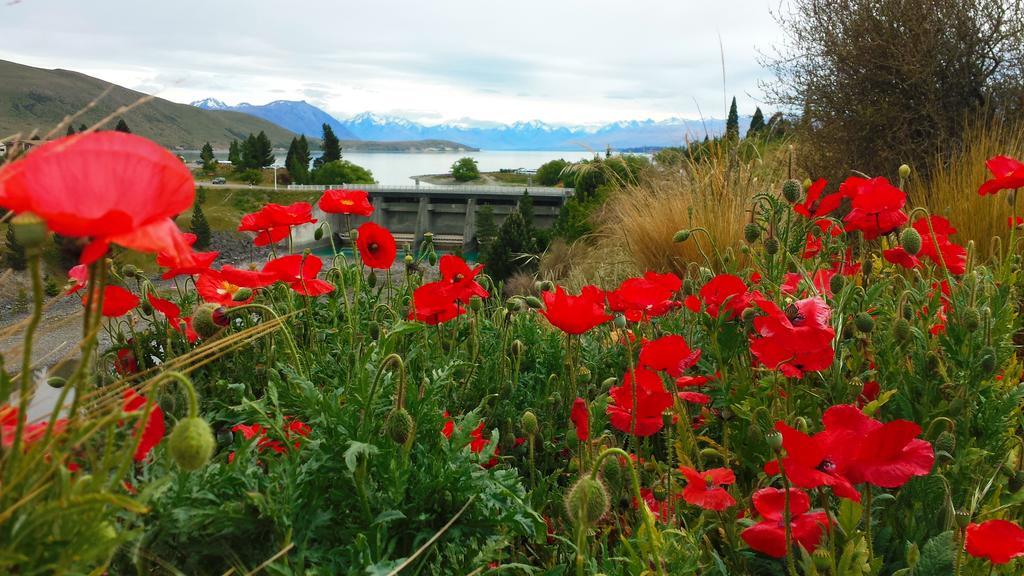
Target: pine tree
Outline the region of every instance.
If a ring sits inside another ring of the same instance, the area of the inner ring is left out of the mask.
[[[763,113],[759,106],[757,107],[750,123],[746,136],[747,138],[758,135],[763,132],[766,126]]]
[[[318,167],[329,162],[336,161],[341,159],[341,154],[340,141],[334,133],[332,128],[326,122],[322,126],[322,155],[316,161],[315,167]]]
[[[259,168],[258,151],[258,142],[256,136],[251,133],[242,143],[240,149],[241,164],[244,169],[254,169]]]
[[[241,165],[241,156],[239,142],[233,139],[229,147],[228,157],[228,161],[233,165],[237,167]]]
[[[259,169],[268,167],[273,165],[275,161],[273,150],[273,146],[269,138],[264,131],[260,131],[256,138],[256,144],[254,157],[255,165],[251,167]]]
[[[736,98],[733,97],[728,116],[726,127],[726,136],[728,140],[735,141],[739,139],[739,123]]]
[[[116,126],[115,125],[115,130],[120,132],[127,133],[131,133],[131,131],[123,118],[120,118]]]
[[[486,266],[489,274],[496,280],[502,281],[507,279],[516,273],[530,267],[528,260],[523,258],[523,255],[533,253],[536,247],[532,222],[528,222],[524,216],[529,216],[532,220],[532,202],[526,194],[517,206],[509,215],[499,229],[496,237],[487,254]]]
[[[19,244],[16,239],[13,225],[8,225],[6,236],[6,248],[4,253],[6,266],[15,270],[25,270],[27,263],[24,247]]]
[[[201,149],[200,158],[203,162],[203,167],[205,171],[212,171],[216,165],[216,160],[213,149],[210,143],[207,141]]]
[[[88,131],[88,130],[87,126],[83,123],[79,125],[78,132],[79,133],[83,133]]]
[[[69,124],[67,130],[66,135],[69,136],[76,134],[73,124]]]
[[[306,184],[309,180],[309,156],[308,143],[303,135],[299,138],[293,138],[290,144],[285,163],[286,168],[293,183],[298,184]]]
[[[476,216],[476,228],[475,232],[478,246],[478,258],[482,261],[486,261],[489,249],[498,233],[498,229],[494,217],[494,212],[493,207],[489,205],[485,205],[478,210]]]
[[[203,212],[201,207],[201,203],[198,199],[194,204],[193,212],[190,224],[191,232],[197,237],[193,247],[200,250],[209,247],[211,239],[211,230]]]

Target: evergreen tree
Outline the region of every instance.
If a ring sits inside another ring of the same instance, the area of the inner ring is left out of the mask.
[[[198,196],[193,209],[190,225],[191,231],[196,236],[196,240],[193,246],[196,249],[201,250],[209,247],[211,239],[211,230],[203,212],[201,206]]]
[[[213,149],[210,143],[207,141],[201,149],[200,158],[203,162],[203,169],[206,171],[212,171],[216,165],[216,160]]]
[[[87,126],[83,123],[79,125],[78,132],[79,133],[83,133],[88,131],[88,130]]]
[[[228,157],[228,161],[233,165],[237,167],[241,165],[241,156],[239,142],[233,139],[229,147]]]
[[[259,168],[258,151],[259,146],[256,135],[250,133],[248,137],[241,143],[240,150],[241,166],[247,170]]]
[[[747,138],[758,135],[763,132],[766,126],[763,113],[759,106],[757,107],[750,123],[746,136]]]
[[[341,151],[340,142],[330,126],[326,122],[322,126],[322,155],[316,160],[315,167],[318,167],[329,162],[336,161],[341,159]]]
[[[123,118],[120,118],[116,126],[115,125],[115,130],[120,132],[127,133],[131,133],[131,131]]]
[[[495,280],[504,281],[516,273],[531,267],[532,262],[523,256],[533,253],[536,249],[533,224],[527,221],[523,216],[532,216],[532,200],[525,194],[519,204],[509,215],[498,230],[497,236],[488,251],[486,265],[488,272]]]
[[[13,225],[8,225],[6,236],[6,244],[4,256],[6,266],[15,270],[25,270],[27,263],[24,247],[19,244],[16,239]]]
[[[736,99],[737,98],[733,97],[728,116],[726,126],[726,136],[728,140],[735,141],[739,139],[739,123]]]
[[[306,184],[309,180],[309,155],[308,144],[303,136],[300,138],[293,138],[290,144],[286,158],[285,165],[292,182],[296,184]]]
[[[73,124],[69,124],[67,130],[66,135],[68,136],[76,134]]]
[[[479,208],[476,215],[476,227],[475,231],[478,248],[478,258],[482,261],[486,261],[488,251],[498,233],[498,228],[495,222],[493,206],[486,205]]]
[[[259,169],[268,167],[273,165],[275,160],[273,150],[273,146],[269,138],[264,131],[260,131],[256,137],[254,158],[255,164],[251,167]]]

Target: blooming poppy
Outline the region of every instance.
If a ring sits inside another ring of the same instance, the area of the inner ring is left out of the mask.
[[[133,351],[129,348],[120,348],[116,353],[114,360],[114,368],[117,374],[124,376],[130,375],[138,372],[138,365]]]
[[[641,366],[656,371],[663,371],[674,378],[678,378],[687,370],[695,365],[701,357],[701,349],[691,350],[683,336],[672,334],[664,336],[652,341],[645,342],[641,348],[639,356],[639,362]]]
[[[19,409],[15,406],[5,404],[0,406],[0,447],[6,450],[12,447],[19,419]],[[23,423],[21,435],[21,445],[26,448],[43,437],[49,424],[45,421],[33,423]],[[68,421],[65,417],[55,421],[53,429],[54,433],[60,433],[66,428]]]
[[[713,278],[702,287],[699,293],[701,299],[709,315],[717,319],[722,311],[726,311],[726,318],[730,320],[737,318],[749,306],[754,293],[749,293],[746,285],[740,277],[729,274],[719,274]]]
[[[152,449],[162,441],[166,431],[163,411],[158,404],[154,403],[145,422],[141,422],[136,425],[136,433],[142,427],[141,436],[133,459],[138,462],[143,461]],[[126,388],[123,395],[123,412],[130,413],[143,411],[147,403],[147,399],[130,388]]]
[[[327,213],[354,215],[367,217],[371,215],[374,209],[369,200],[367,192],[362,190],[327,189],[318,202],[318,208]]]
[[[230,265],[223,265],[219,271],[219,276],[225,281],[236,286],[253,289],[263,288],[271,285],[281,279],[273,272],[269,272],[251,269],[242,269],[234,267]]]
[[[119,286],[113,285],[109,285],[104,287],[103,301],[102,306],[102,315],[106,317],[119,317],[125,315],[137,306],[140,302],[139,298],[129,291]],[[82,302],[85,306],[87,298],[83,297]]]
[[[753,549],[776,558],[786,557],[786,535],[785,518],[786,490],[773,488],[765,488],[753,493],[753,506],[762,517],[762,521],[744,530],[741,534],[742,539]],[[825,511],[810,511],[810,499],[806,493],[798,489],[789,489],[789,507],[790,529],[792,540],[810,552],[814,550],[820,542],[823,532],[828,530],[831,524]]]
[[[862,408],[879,397],[881,390],[880,385],[876,380],[871,380],[864,383],[860,392],[856,400],[856,404],[858,408]]]
[[[239,306],[251,302],[254,296],[250,294],[245,296],[247,291],[243,292],[242,287],[226,280],[220,271],[210,269],[200,275],[196,281],[196,291],[203,300],[210,303],[215,303],[227,307]]]
[[[804,202],[795,204],[793,208],[795,212],[809,218],[818,218],[827,215],[839,207],[844,196],[841,194],[832,194],[822,197],[822,195],[827,184],[826,180],[822,179],[818,179],[808,188]]]
[[[331,284],[317,278],[323,264],[322,260],[315,255],[293,254],[268,261],[263,267],[262,272],[288,284],[293,291],[301,295],[316,297],[332,292],[335,287]]]
[[[915,476],[928,475],[934,463],[934,451],[931,444],[925,440],[917,438],[922,430],[916,423],[904,420],[896,420],[884,423],[869,417],[854,405],[837,405],[828,409],[823,416],[825,431],[835,445],[846,446],[847,461],[843,465],[843,474],[854,484],[866,483],[885,488],[900,487]]]
[[[453,288],[451,294],[455,300],[466,303],[474,296],[485,299],[489,297],[489,293],[476,280],[476,276],[484,269],[483,265],[479,264],[471,269],[464,260],[456,255],[446,254],[441,256],[438,265],[442,281],[451,284]]]
[[[819,269],[810,275],[794,272],[784,274],[784,281],[780,287],[783,294],[795,296],[806,296],[807,290],[801,290],[801,286],[807,284],[812,285],[815,292],[828,296],[832,296],[831,283],[831,278],[837,273],[836,269]]]
[[[257,212],[247,214],[243,216],[237,229],[239,231],[249,231],[258,233],[253,241],[257,247],[276,243],[288,237],[293,226],[317,222],[312,216],[312,206],[307,202],[297,202],[286,206],[271,203],[264,206]]]
[[[621,386],[613,386],[608,393],[612,401],[607,405],[606,412],[613,427],[621,431],[643,437],[657,433],[663,426],[663,412],[673,405],[673,396],[665,390],[661,377],[656,373],[643,368],[639,368],[632,372],[627,372]],[[636,405],[632,404],[635,385]],[[631,431],[635,419],[635,428]]]
[[[582,288],[579,295],[572,295],[568,293],[559,285],[554,292],[548,291],[543,293],[542,297],[545,307],[539,311],[551,324],[568,334],[582,334],[609,320],[613,317],[605,312],[605,293],[593,285],[587,285]]]
[[[571,411],[570,418],[575,427],[578,439],[582,442],[588,441],[590,436],[589,421],[590,414],[585,400],[578,397],[574,401]]]
[[[708,395],[703,393],[690,391],[681,391],[676,394],[678,398],[679,398],[685,402],[701,405],[708,405],[711,401],[711,397]]]
[[[767,314],[754,319],[754,333],[751,337],[750,349],[755,358],[768,368],[781,371],[786,376],[798,378],[806,371],[826,370],[832,363],[835,353],[831,343],[836,333],[829,323],[831,311],[823,299],[815,297],[796,301],[784,312],[773,302],[760,298],[756,300],[758,307]]]
[[[1002,190],[1024,188],[1024,163],[1006,156],[996,156],[986,162],[987,167],[994,177],[983,184],[978,191],[978,195],[994,194]]]
[[[965,542],[967,552],[974,557],[984,558],[994,564],[1005,564],[1016,558],[1024,556],[1024,529],[1008,520],[994,519],[979,523],[972,523],[967,526]]]
[[[68,272],[68,287],[64,294],[65,296],[73,294],[86,287],[88,283],[88,266],[80,264],[71,268]]]
[[[139,136],[115,131],[102,131],[69,136],[37,146],[21,160],[9,163],[0,170],[0,206],[18,213],[30,212],[44,220],[48,229],[63,236],[90,239],[80,259],[83,264],[94,262],[107,252],[111,243],[142,252],[164,251],[185,261],[191,250],[172,218],[191,207],[194,197],[194,180],[187,166],[160,145]]]
[[[857,446],[845,443],[848,438],[823,432],[811,436],[790,427],[782,422],[776,422],[775,429],[781,433],[786,456],[782,458],[781,462],[785,475],[793,485],[802,488],[830,487],[837,496],[860,502],[860,495],[848,478],[844,475],[847,465],[853,456],[852,452]],[[770,460],[764,467],[766,474],[777,474],[781,472],[778,460]]]
[[[907,269],[915,269],[921,267],[921,262],[917,257],[906,252],[902,246],[883,250],[883,258],[892,263]]]
[[[721,511],[736,504],[735,500],[724,487],[735,483],[735,476],[732,470],[725,468],[715,468],[700,472],[691,467],[680,466],[679,470],[687,480],[687,485],[682,494],[684,500],[693,505],[709,510]]]
[[[454,432],[455,426],[454,421],[452,420],[448,411],[443,412],[444,423],[441,432],[446,439],[450,439]]]
[[[843,219],[846,232],[861,231],[867,240],[873,240],[879,236],[890,232],[907,222],[908,218],[902,209],[906,203],[906,194],[883,177],[878,177],[869,179],[853,176],[846,179],[840,186],[840,194],[850,199],[852,209]]]
[[[938,266],[946,266],[952,274],[961,275],[966,271],[967,253],[965,248],[950,241],[949,236],[957,233],[956,228],[952,227],[948,220],[939,216],[932,216],[928,218],[921,217],[911,225],[920,235],[922,239],[920,255],[929,259]]]
[[[1009,229],[1015,227],[1019,228],[1024,227],[1024,217],[1018,216],[1016,217],[1008,217],[1007,220]]]
[[[413,319],[431,325],[435,325],[447,322],[465,313],[466,309],[462,306],[457,297],[460,292],[456,285],[442,281],[426,283],[413,291],[412,305],[408,315],[408,319]]]
[[[387,229],[372,222],[367,222],[359,226],[356,244],[362,260],[365,265],[372,269],[389,270],[393,264],[397,254],[397,247],[393,236]]]
[[[180,308],[171,301],[157,297],[148,292],[147,298],[152,307],[165,316],[170,327],[185,336],[190,343],[195,343],[198,339],[198,335],[191,326],[191,319],[182,319],[180,316]]]
[[[648,270],[643,277],[625,279],[616,290],[607,294],[610,308],[614,311],[623,313],[628,321],[637,322],[663,315],[671,310],[679,307],[680,303],[672,300],[672,296],[681,288],[682,282],[674,273],[659,274]]]
[[[220,254],[216,251],[204,252],[194,252],[190,250],[197,240],[196,234],[184,233],[185,242],[191,247],[187,258],[182,259],[180,255],[165,251],[158,252],[156,258],[157,265],[169,269],[162,274],[161,278],[166,280],[182,275],[193,275],[198,274],[208,269]]]

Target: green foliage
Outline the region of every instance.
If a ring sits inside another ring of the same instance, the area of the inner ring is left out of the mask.
[[[736,98],[733,97],[729,110],[726,124],[725,135],[728,140],[733,141],[739,141],[739,121]]]
[[[191,232],[196,235],[196,241],[193,246],[196,250],[204,250],[210,246],[211,238],[211,229],[203,212],[201,203],[198,198],[194,204],[190,225]]]
[[[261,183],[263,179],[263,174],[261,170],[255,169],[247,169],[239,173],[238,177],[244,182],[251,185],[257,185]]]
[[[309,184],[311,179],[310,170],[311,155],[307,141],[304,135],[297,138],[293,138],[290,145],[286,158],[285,165],[292,182],[296,184]]]
[[[4,260],[6,267],[16,270],[25,270],[27,263],[24,247],[19,244],[16,239],[13,226],[8,224],[5,241]]]
[[[203,167],[204,171],[211,172],[216,168],[216,160],[213,149],[210,143],[206,142],[203,146],[200,153],[200,158],[203,163]]]
[[[456,161],[451,168],[451,176],[457,181],[462,182],[466,182],[478,179],[480,176],[477,161],[471,157],[465,157]]]
[[[754,114],[751,119],[746,136],[748,138],[755,136],[759,136],[767,127],[763,114],[759,106],[757,107]]]
[[[131,133],[131,131],[123,118],[120,118],[115,126],[115,130],[121,132],[127,133]]]
[[[314,168],[318,168],[326,164],[342,160],[340,142],[330,125],[324,123],[322,126],[322,155],[316,159]]]
[[[311,177],[314,184],[324,185],[343,184],[371,184],[375,182],[371,171],[346,160],[335,160],[314,168]]]
[[[515,209],[511,211],[500,227],[494,240],[482,256],[488,274],[496,281],[504,281],[518,272],[533,270],[537,266],[534,257],[539,248],[533,221],[533,211],[532,200],[525,191]]]
[[[233,165],[237,167],[241,167],[242,163],[241,151],[241,147],[237,140],[232,140],[229,147],[228,157],[228,161]]]
[[[557,159],[547,162],[538,168],[535,177],[538,184],[544,186],[554,186],[563,182],[563,171],[570,163],[562,159]]]
[[[44,275],[44,293],[46,297],[50,298],[54,298],[60,294],[60,289],[53,277],[49,275]]]
[[[488,205],[484,205],[477,210],[476,219],[476,237],[481,257],[486,254],[498,234],[498,228],[494,216],[494,210],[492,206]]]

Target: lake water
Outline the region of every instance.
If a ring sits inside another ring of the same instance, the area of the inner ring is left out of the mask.
[[[412,184],[411,177],[426,174],[441,174],[448,173],[453,163],[461,158],[468,156],[476,159],[481,171],[497,171],[503,169],[522,169],[535,170],[548,161],[561,158],[571,162],[594,157],[593,153],[586,150],[572,151],[499,151],[453,152],[392,153],[378,152],[343,152],[343,158],[372,171],[375,179],[381,184],[402,185]],[[180,153],[190,162],[198,158],[199,151],[188,151]],[[276,151],[276,164],[284,166],[285,151]],[[220,160],[226,159],[226,152],[218,152],[216,157]],[[320,152],[313,152],[315,157]]]

